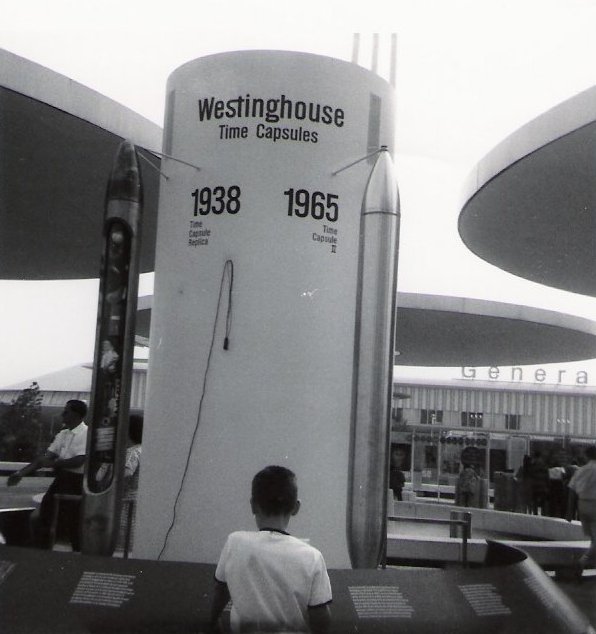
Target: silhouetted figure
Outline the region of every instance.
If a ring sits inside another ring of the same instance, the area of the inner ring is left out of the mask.
[[[404,462],[404,453],[402,448],[393,448],[391,455],[391,459],[389,479],[389,488],[393,490],[394,498],[399,501],[402,501],[403,497],[402,493],[405,483],[405,475],[402,469]]]
[[[478,489],[478,476],[473,466],[465,463],[459,477],[458,485],[461,503],[465,507],[472,506]]]
[[[549,489],[549,479],[547,467],[541,453],[537,451],[533,456],[529,468],[531,487],[531,497],[530,510],[532,514],[539,515],[537,514],[546,515],[547,511],[547,501]]]

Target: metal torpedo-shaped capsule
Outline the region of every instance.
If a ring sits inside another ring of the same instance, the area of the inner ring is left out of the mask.
[[[120,523],[125,455],[128,437],[128,427],[137,302],[141,221],[142,217],[143,191],[138,159],[134,145],[128,141],[123,141],[118,148],[106,189],[96,335],[84,485],[82,532],[82,551],[86,554],[110,556],[115,549]]]
[[[398,191],[391,156],[383,145],[370,175],[364,196],[361,217],[352,398],[352,411],[347,520],[347,541],[352,568],[376,568],[383,558],[387,526],[388,456],[395,333],[395,307],[400,213]]]

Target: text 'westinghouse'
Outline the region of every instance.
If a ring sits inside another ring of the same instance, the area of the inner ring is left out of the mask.
[[[307,121],[340,127],[344,125],[345,114],[343,109],[317,103],[291,100],[282,94],[279,98],[254,98],[249,94],[227,100],[223,100],[212,97],[198,99],[199,120],[203,121],[227,119],[254,118],[260,118],[271,123],[287,120]]]

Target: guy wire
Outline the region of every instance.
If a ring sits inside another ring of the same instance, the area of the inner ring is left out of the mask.
[[[224,285],[226,274],[229,270],[229,275],[228,306],[226,320],[226,335],[224,343],[224,349],[228,350],[228,339],[231,328],[232,311],[233,261],[229,258],[224,265],[220,284],[219,293],[210,346],[205,370],[204,374],[201,394],[196,422],[192,435],[187,455],[184,469],[179,488],[175,499],[172,518],[171,522],[166,534],[162,548],[157,558],[159,561],[167,547],[168,540],[176,522],[178,505],[189,469],[193,449],[201,418],[203,404],[206,393],[206,389],[212,354],[214,347]]]

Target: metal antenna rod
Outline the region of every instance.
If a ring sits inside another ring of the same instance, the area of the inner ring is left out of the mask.
[[[150,166],[162,176],[165,180],[169,180],[169,177],[162,171],[150,160],[140,151],[138,147],[136,147],[138,156],[142,159]]]
[[[352,63],[357,64],[358,64],[359,53],[360,43],[360,34],[358,33],[354,33],[353,37],[352,58]]]
[[[396,76],[397,54],[397,34],[392,32],[391,37],[391,41],[390,64],[390,84],[394,89],[396,85]]]
[[[372,59],[371,68],[372,72],[377,73],[378,67],[378,61],[379,39],[379,34],[376,32],[373,36]]]

